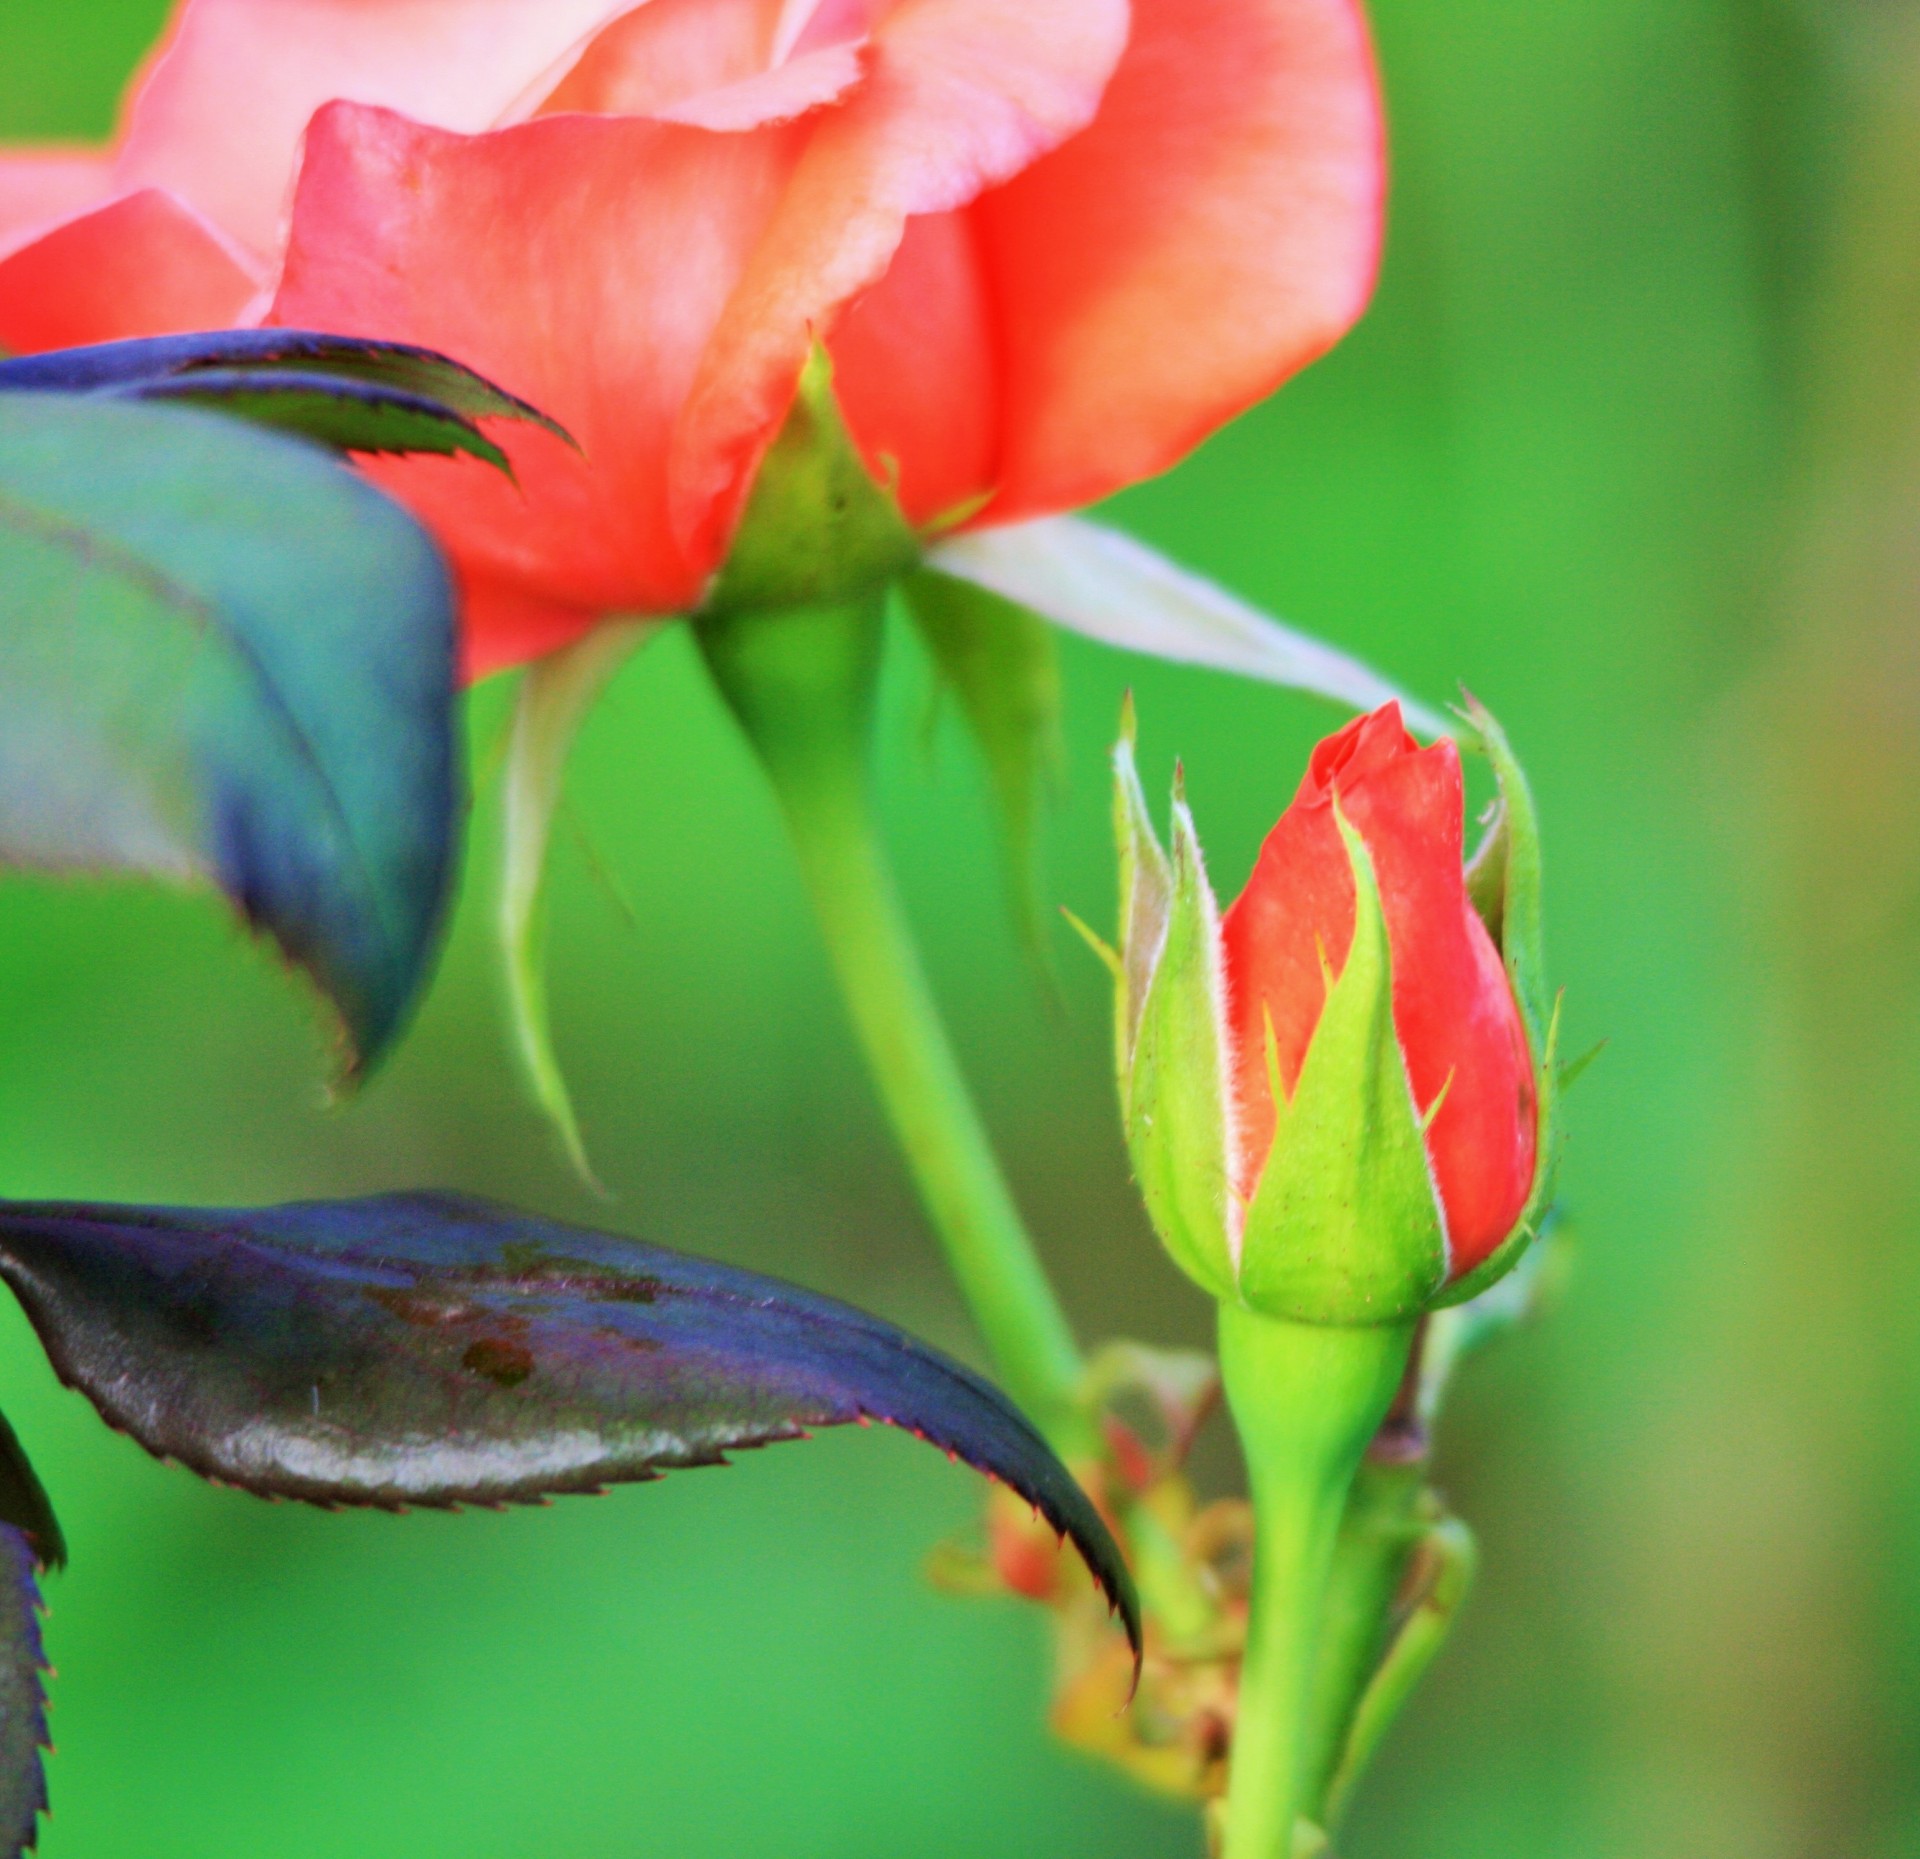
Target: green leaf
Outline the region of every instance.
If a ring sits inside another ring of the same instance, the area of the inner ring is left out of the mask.
[[[309,446],[197,410],[37,392],[0,395],[0,862],[52,871],[105,870],[211,883],[315,980],[338,1011],[348,1042],[347,1075],[378,1061],[404,1024],[431,964],[451,883],[460,800],[456,755],[454,614],[446,574],[427,536],[404,512],[345,467]]]
[[[259,1495],[382,1507],[521,1502],[723,1462],[731,1450],[805,1438],[815,1428],[878,1421],[910,1432],[1015,1490],[1076,1545],[1138,1645],[1138,1607],[1123,1559],[1097,1509],[1024,1415],[990,1383],[892,1325],[847,1305],[755,1273],[474,1200],[421,1193],[257,1209],[0,1203],[0,1266],[60,1376],[149,1451]]]
[[[905,576],[899,584],[907,608],[943,679],[954,691],[987,766],[1003,830],[1016,919],[1036,953],[1045,947],[1038,883],[1038,808],[1042,789],[1062,763],[1060,676],[1053,633],[1028,610],[964,581],[923,568]]]
[[[562,797],[565,767],[578,731],[617,671],[664,621],[605,622],[576,643],[535,662],[524,673],[516,699],[504,780],[503,847],[498,915],[509,1007],[517,1046],[536,1103],[551,1124],[574,1171],[597,1192],[602,1191],[589,1163],[568,1089],[552,1045],[544,966],[546,919],[544,885],[552,822]]]
[[[824,348],[816,345],[803,371],[789,413],[759,469],[728,557],[701,612],[715,614],[839,603],[885,586],[917,561],[919,547],[890,490],[872,478],[848,430],[832,390],[832,366]]]
[[[1478,1553],[1471,1531],[1459,1520],[1441,1512],[1430,1521],[1413,1548],[1392,1610],[1385,1647],[1377,1666],[1359,1698],[1337,1766],[1327,1786],[1324,1811],[1328,1823],[1338,1827],[1365,1768],[1450,1635],[1477,1573]],[[1428,1510],[1439,1513],[1438,1500],[1427,1496]]]
[[[1356,895],[1353,938],[1344,966],[1330,989],[1289,1100],[1275,1078],[1276,1130],[1246,1218],[1240,1253],[1240,1297],[1255,1310],[1308,1323],[1366,1325],[1408,1321],[1425,1309],[1446,1275],[1444,1226],[1426,1155],[1421,1108],[1415,1104],[1393,1019],[1389,944],[1371,856],[1336,806],[1335,814],[1351,863]]]
[[[1217,1299],[1235,1297],[1232,1100],[1228,1072],[1219,917],[1189,810],[1176,785],[1173,813],[1173,852],[1165,928],[1156,953],[1146,955],[1149,973],[1135,1031],[1125,1093],[1127,1142],[1134,1172],[1155,1229],[1178,1266]],[[1136,952],[1130,945],[1126,958],[1130,976]],[[1122,806],[1131,808],[1122,777]]]

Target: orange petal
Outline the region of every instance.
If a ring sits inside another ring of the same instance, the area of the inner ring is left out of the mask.
[[[65,219],[98,204],[111,190],[108,156],[84,149],[44,148],[16,151],[0,156],[0,252]]]
[[[811,339],[829,334],[841,309],[885,274],[911,216],[948,212],[1016,173],[1089,122],[1126,41],[1125,0],[900,0],[872,30],[867,81],[818,123],[779,211],[714,336],[673,455],[674,520],[697,555],[717,553],[755,462],[786,408]],[[934,482],[968,475],[938,457],[902,459],[907,474]]]
[[[992,321],[970,219],[961,212],[911,218],[892,262],[877,286],[849,306],[830,343],[839,402],[876,478],[895,482],[909,521],[926,526],[991,489],[998,429],[995,413]]]
[[[340,103],[321,111],[310,128],[283,279],[271,321],[421,343],[454,356],[553,415],[580,441],[584,457],[545,432],[517,425],[499,429],[519,482],[465,460],[421,459],[369,467],[426,518],[473,577],[578,611],[674,612],[696,602],[717,559],[681,548],[666,518],[668,441],[710,333],[793,166],[797,128],[728,135],[634,118],[557,115],[475,138],[432,129],[388,112]]]
[[[262,284],[250,260],[182,202],[163,191],[143,189],[72,218],[0,259],[0,348],[23,353],[130,337],[226,327],[240,319]]]
[[[117,173],[122,185],[168,185],[253,249],[266,253],[277,246],[301,134],[315,110],[334,98],[388,106],[444,127],[475,132],[527,111],[557,83],[596,28],[627,10],[633,0],[271,0],[186,0],[163,48],[131,96]]]
[[[983,243],[1001,319],[1007,428],[995,522],[1085,505],[1172,464],[1201,438],[1328,348],[1362,311],[1374,278],[1385,182],[1380,106],[1364,21],[1355,0],[1135,0],[1133,36],[1092,128],[980,203]]]
[[[802,115],[842,96],[861,77],[864,33],[788,53],[783,45],[784,0],[651,0],[601,31],[578,62],[540,107],[543,114],[566,112],[649,115],[715,129],[745,129]]]
[[[548,601],[514,588],[456,570],[463,632],[462,677],[469,684],[505,669],[531,662],[578,640],[600,622],[601,615]]]

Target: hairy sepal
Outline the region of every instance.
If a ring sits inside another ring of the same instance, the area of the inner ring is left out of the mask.
[[[1530,786],[1501,726],[1486,708],[1469,695],[1464,709],[1494,772],[1500,795],[1497,817],[1468,869],[1468,893],[1499,949],[1509,984],[1519,1007],[1534,1072],[1537,1114],[1534,1177],[1522,1215],[1501,1245],[1469,1273],[1447,1287],[1438,1304],[1451,1307],[1475,1298],[1510,1272],[1540,1233],[1554,1195],[1561,1138],[1558,1110],[1562,1086],[1559,1058],[1560,999],[1550,994],[1545,980],[1540,832]]]
[[[1151,957],[1123,1084],[1128,1153],[1151,1220],[1175,1263],[1217,1299],[1235,1297],[1236,1212],[1232,1196],[1235,1152],[1219,916],[1189,812],[1177,790],[1173,813],[1173,851],[1164,930]],[[1135,953],[1130,947],[1125,957],[1129,992],[1133,984]],[[1134,876],[1151,864],[1142,858]]]

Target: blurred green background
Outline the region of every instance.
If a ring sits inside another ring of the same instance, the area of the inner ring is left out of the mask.
[[[1348,1859],[1713,1859],[1920,1854],[1920,1294],[1915,1179],[1915,444],[1920,365],[1920,118],[1901,5],[1798,7],[1747,0],[1377,0],[1398,182],[1378,305],[1338,354],[1112,514],[1153,541],[1437,698],[1464,679],[1503,716],[1532,769],[1550,833],[1552,938],[1575,1048],[1612,1041],[1573,1099],[1565,1186],[1581,1256],[1564,1306],[1469,1374],[1441,1446],[1442,1482],[1482,1537],[1485,1570],[1464,1625],[1364,1791]],[[154,1464],[61,1392],[11,1307],[0,1321],[0,1394],[61,1504],[75,1565],[51,1585],[57,1752],[46,1859],[214,1859],[214,1855],[848,1859],[1197,1855],[1195,1826],[1046,1740],[1043,1624],[1012,1605],[938,1598],[917,1565],[978,1503],[970,1478],[901,1436],[839,1435],[545,1512],[394,1519],[271,1508]],[[966,1353],[973,1349],[865,1091],[767,798],[679,636],[628,670],[585,735],[556,874],[556,1028],[619,1224],[854,1297]],[[12,1195],[244,1201],[439,1182],[592,1219],[517,1089],[487,957],[484,800],[465,912],[418,1034],[361,1104],[324,1111],[310,1006],[204,899],[12,881],[0,893],[0,1183]],[[902,645],[891,685],[885,783],[906,884],[974,1078],[1085,1333],[1202,1341],[1202,1301],[1157,1255],[1127,1186],[1110,1095],[1103,976],[1063,934],[1054,1012],[1010,935],[981,781],[950,718],[928,746],[926,672]],[[1111,911],[1102,751],[1130,683],[1154,786],[1181,753],[1218,883],[1233,890],[1328,716],[1307,700],[1067,644],[1070,759],[1050,834],[1050,892],[1098,922]],[[162,12],[161,0],[8,0],[0,20],[0,136],[96,135]],[[475,702],[476,744],[498,729],[500,690]]]

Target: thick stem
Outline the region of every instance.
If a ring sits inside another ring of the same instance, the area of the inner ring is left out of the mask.
[[[1356,1469],[1398,1386],[1411,1342],[1411,1327],[1347,1328],[1293,1323],[1222,1304],[1220,1311],[1221,1364],[1226,1394],[1243,1442],[1255,1517],[1255,1554],[1248,1638],[1242,1671],[1225,1819],[1223,1859],[1291,1859],[1296,1821],[1307,1790],[1315,1668],[1335,1542]]]
[[[885,601],[880,593],[848,604],[722,614],[702,621],[698,635],[716,683],[754,747],[776,790],[842,994],[896,1138],[1002,1382],[1066,1457],[1090,1458],[1098,1444],[1077,1400],[1082,1363],[1073,1335],[1010,1194],[937,1012],[883,851],[871,787],[870,750]]]

